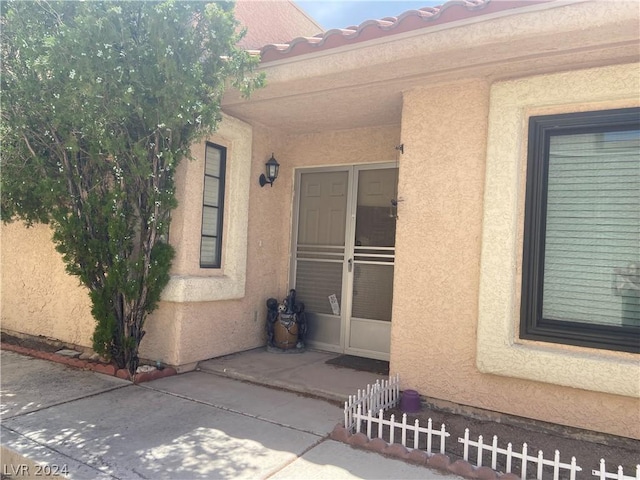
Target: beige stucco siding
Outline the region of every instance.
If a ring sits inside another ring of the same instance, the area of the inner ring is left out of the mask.
[[[474,362],[481,223],[489,85],[481,80],[412,90],[404,94],[402,137],[405,152],[400,161],[399,196],[403,201],[399,204],[396,240],[396,258],[391,353],[392,372],[400,373],[404,387],[414,387],[423,395],[471,404],[479,401],[476,388],[467,388],[476,375]]]
[[[60,255],[55,249],[52,239],[52,232],[47,225],[36,225],[27,229],[20,221],[1,226],[0,270],[1,274],[1,323],[3,330],[56,339],[61,341],[90,348],[94,325],[90,303],[87,291],[79,285],[79,279],[67,274]]]
[[[608,352],[594,354],[593,350],[549,345],[536,347],[540,360],[531,367],[529,354],[515,344],[518,306],[513,304],[515,292],[519,290],[518,265],[521,250],[522,206],[517,178],[510,183],[497,184],[492,179],[505,177],[505,170],[512,171],[511,159],[516,158],[519,166],[525,158],[526,119],[509,117],[506,109],[490,110],[509,101],[502,98],[505,88],[491,87],[481,80],[409,91],[404,96],[402,135],[405,151],[401,163],[399,192],[403,200],[399,211],[391,359],[391,371],[400,374],[404,388],[415,388],[425,396],[500,412],[636,438],[640,438],[640,401],[632,396],[597,392],[603,388],[595,383],[563,386],[562,378],[598,378],[609,375],[629,384],[619,392],[630,392],[638,386],[638,356]],[[569,80],[575,75],[566,73],[562,78],[549,77],[544,84],[543,92],[565,91],[557,97],[566,102],[568,91],[588,91],[589,75],[582,75],[586,83],[574,86]],[[487,135],[491,121],[500,121],[505,130],[495,132],[494,140],[510,146],[491,160],[492,169],[486,171]],[[634,67],[621,66],[603,73],[603,84],[617,85],[616,75],[629,75]],[[523,88],[513,93],[512,101],[516,103],[530,93],[536,81],[515,81]],[[609,369],[592,361],[594,357],[608,357]],[[615,93],[607,105],[621,107],[621,97]],[[505,318],[505,306],[510,306],[509,315]],[[498,273],[491,263],[501,265]],[[487,211],[487,197],[493,210]],[[494,272],[487,278],[487,268]]]

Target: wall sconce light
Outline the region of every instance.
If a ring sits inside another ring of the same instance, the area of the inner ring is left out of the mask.
[[[265,163],[266,169],[266,177],[264,173],[260,175],[259,180],[260,186],[263,187],[267,184],[272,185],[275,180],[278,176],[279,168],[279,164],[274,157],[272,152],[271,158]]]

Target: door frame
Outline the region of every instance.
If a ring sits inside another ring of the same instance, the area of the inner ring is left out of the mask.
[[[357,204],[358,175],[361,170],[372,170],[398,168],[397,161],[312,167],[298,167],[294,169],[294,181],[291,237],[289,256],[290,263],[289,274],[289,286],[295,285],[297,264],[296,257],[300,208],[300,194],[301,176],[305,173],[340,172],[348,172],[347,207],[345,218],[345,255],[342,270],[342,284],[340,312],[340,345],[335,345],[316,342],[311,342],[310,346],[323,350],[337,353],[348,354],[383,360],[389,360],[389,354],[375,351],[349,347],[350,335],[350,325],[352,313],[353,297],[353,275],[348,270],[348,258],[353,258],[355,245],[355,224]]]

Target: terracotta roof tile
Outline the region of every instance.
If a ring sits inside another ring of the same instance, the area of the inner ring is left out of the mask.
[[[459,21],[478,16],[526,6],[533,4],[549,2],[554,0],[451,0],[440,6],[423,8],[407,11],[396,17],[388,17],[376,20],[368,20],[357,26],[351,26],[340,29],[332,29],[312,37],[299,37],[292,40],[288,43],[268,44],[261,49],[261,61],[264,63],[339,47],[433,26]]]

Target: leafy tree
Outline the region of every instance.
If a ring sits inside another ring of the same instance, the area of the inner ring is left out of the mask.
[[[1,8],[2,107],[0,133],[2,144],[1,206],[4,222],[21,218],[28,226],[36,222],[50,224],[57,250],[62,254],[68,272],[77,276],[89,292],[96,324],[93,348],[133,374],[139,364],[138,351],[146,316],[156,308],[162,290],[168,281],[173,249],[166,241],[172,209],[176,207],[174,172],[181,159],[189,156],[189,145],[214,129],[220,119],[220,102],[225,89],[232,85],[246,94],[263,84],[263,77],[252,73],[256,59],[235,47],[242,34],[233,15],[233,2],[135,1],[2,1]]]

